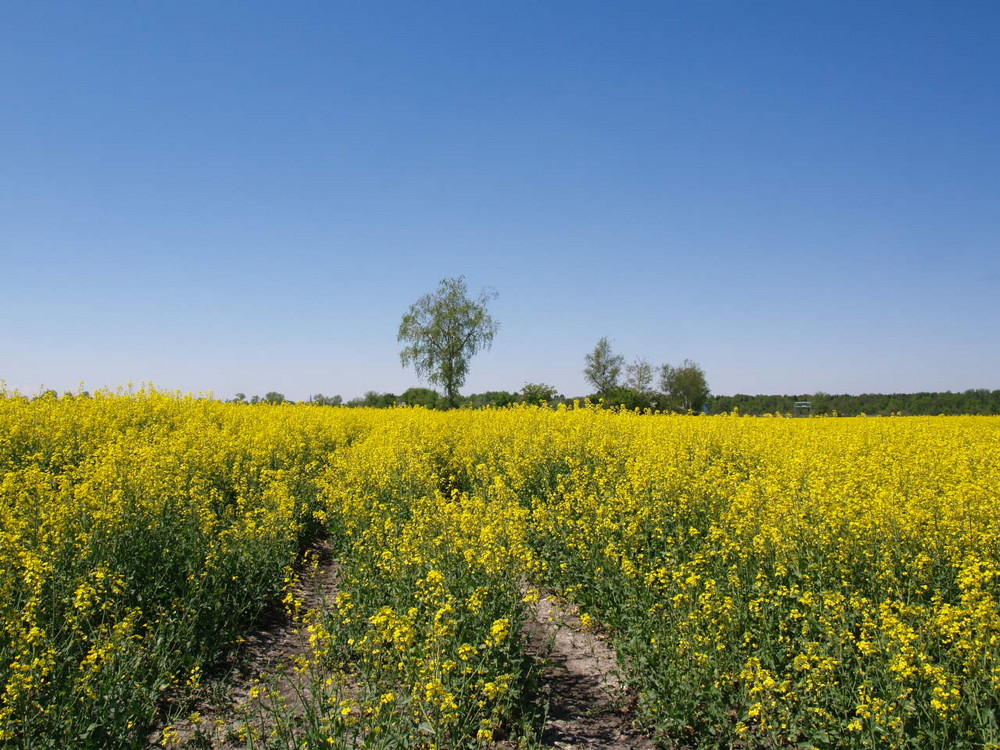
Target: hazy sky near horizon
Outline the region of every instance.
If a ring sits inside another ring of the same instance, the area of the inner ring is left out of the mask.
[[[405,308],[445,277],[464,275],[473,294],[488,286],[500,294],[490,307],[501,326],[492,350],[475,357],[463,393],[519,389],[527,382],[547,382],[569,396],[586,394],[582,358],[605,335],[627,359],[701,363],[713,393],[847,393],[1000,388],[1000,3],[994,2],[537,2],[40,2],[7,0],[0,31],[0,380],[21,391],[111,387],[131,381],[194,392],[357,396],[369,389],[399,393],[420,381],[400,364],[396,331]]]

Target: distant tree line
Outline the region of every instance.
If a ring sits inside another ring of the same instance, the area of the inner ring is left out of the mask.
[[[487,304],[497,296],[496,292],[484,290],[476,300],[469,298],[464,277],[441,279],[437,291],[422,296],[403,314],[396,340],[406,344],[400,353],[401,364],[405,367],[412,365],[419,377],[429,383],[443,386],[445,405],[453,409],[463,404],[459,389],[464,384],[471,358],[479,351],[490,347],[500,324],[487,311]],[[585,378],[595,389],[594,400],[606,406],[666,411],[701,412],[710,393],[703,370],[694,362],[686,360],[679,366],[663,365],[655,369],[647,360],[637,359],[626,367],[623,356],[614,353],[607,337],[600,339],[594,350],[586,356]],[[555,388],[543,383],[527,383],[519,394],[493,392],[474,397],[469,406],[501,406],[511,403],[554,403],[557,397]],[[361,405],[378,406],[393,399],[392,394],[368,393]]]
[[[711,396],[705,405],[709,414],[731,413],[736,410],[743,415],[794,414],[796,402],[809,402],[814,415],[857,416],[863,414],[873,416],[906,415],[1000,415],[1000,390],[972,389],[961,392],[928,392],[881,394],[871,393],[857,395],[817,393],[790,395],[755,395]],[[527,383],[519,392],[491,391],[460,397],[460,406],[467,408],[502,407],[520,403],[556,405],[562,403],[582,402],[586,397],[595,402],[604,397],[605,406],[664,410],[658,402],[645,400],[648,396],[634,387],[623,384],[609,390],[606,396],[597,395],[568,397],[558,393],[554,387],[543,383]],[[450,409],[448,397],[431,388],[413,387],[398,395],[370,390],[361,397],[345,401],[341,396],[314,395],[302,402],[322,406],[386,408],[401,405],[415,405],[437,409]],[[236,403],[273,405],[292,402],[279,392],[272,391],[262,396],[239,393],[230,401]],[[88,391],[59,393],[50,389],[31,397],[19,394],[5,393],[6,398],[66,400],[92,397]]]
[[[810,402],[813,415],[825,415],[856,416],[861,414],[886,416],[896,414],[913,416],[922,415],[995,415],[1000,414],[1000,390],[972,389],[961,392],[928,392],[884,394],[836,395],[819,392],[812,394],[788,395],[754,395],[738,394],[731,396],[713,396],[710,402],[710,414],[731,412],[736,408],[741,414],[756,415],[781,413],[788,414],[795,413],[795,402]]]
[[[568,397],[561,394],[552,386],[542,383],[528,383],[519,391],[490,391],[459,397],[459,406],[466,408],[503,407],[521,403],[555,405],[589,400],[610,407],[649,409],[660,411],[705,411],[710,414],[738,412],[745,415],[786,414],[803,413],[803,409],[796,409],[796,403],[809,402],[812,415],[858,416],[862,414],[874,416],[905,415],[1000,415],[1000,390],[972,389],[961,392],[928,392],[884,394],[870,393],[857,395],[817,393],[790,395],[756,395],[708,396],[698,376],[700,368],[688,361],[676,368],[668,366],[659,368],[661,390],[652,389],[652,377],[635,367],[643,367],[641,362],[630,365],[619,364],[627,376],[623,381],[609,381],[604,391],[582,396]],[[446,395],[429,388],[413,387],[400,394],[370,390],[360,397],[345,401],[341,396],[312,395],[306,402],[322,406],[385,408],[403,405],[416,405],[434,409],[449,409],[451,402]],[[232,401],[237,403],[268,404],[291,403],[280,393],[272,391],[262,397],[239,394]],[[47,391],[34,398],[58,398],[56,391]],[[75,394],[65,393],[63,398],[73,398]],[[86,392],[75,397],[89,397]]]
[[[262,397],[258,395],[253,395],[248,400],[244,393],[237,393],[232,401],[235,403],[243,403],[256,404],[260,403],[271,404],[280,404],[288,401],[283,394],[275,391],[270,391]]]
[[[572,397],[564,396],[545,383],[528,383],[519,391],[489,391],[460,397],[459,406],[463,408],[503,407],[521,403],[554,405],[590,400],[608,407],[651,409],[659,411],[705,411],[710,414],[731,413],[735,410],[744,415],[786,414],[803,413],[803,409],[796,409],[796,403],[809,402],[812,415],[858,416],[862,414],[874,416],[905,415],[1000,415],[1000,390],[974,389],[961,392],[930,392],[856,395],[823,393],[788,395],[754,395],[712,396],[698,409],[691,408],[698,402],[672,401],[669,394],[653,390],[640,390],[626,381],[601,393]],[[312,395],[306,402],[321,406],[384,408],[407,405],[438,409],[451,408],[448,396],[432,389],[414,386],[400,394],[370,390],[360,397],[345,401],[341,396]],[[292,403],[280,393],[270,392],[263,397],[238,394],[232,402],[254,404]],[[48,391],[34,398],[57,398],[55,391]],[[669,370],[673,373],[686,369],[684,365]],[[66,393],[63,398],[73,398],[74,394]],[[678,392],[677,399],[684,399]]]
[[[627,365],[623,356],[613,352],[609,338],[603,337],[585,358],[584,378],[597,390],[592,398],[602,401],[604,405],[646,410],[689,412],[702,412],[710,394],[704,371],[696,362],[686,359],[679,366],[663,365],[655,368],[647,359],[637,358]]]
[[[412,365],[421,379],[442,387],[443,393],[424,387],[412,387],[399,395],[371,390],[347,402],[339,395],[312,394],[306,402],[319,406],[386,408],[400,405],[421,406],[434,409],[502,407],[520,403],[553,405],[587,399],[606,407],[691,413],[730,413],[735,410],[748,415],[808,413],[816,415],[873,415],[1000,414],[1000,390],[977,390],[896,394],[832,395],[820,392],[803,395],[757,395],[711,396],[703,369],[687,358],[679,366],[664,364],[657,367],[641,357],[629,363],[612,349],[610,340],[604,336],[585,357],[584,378],[596,391],[582,398],[567,398],[547,383],[526,383],[519,392],[493,391],[462,397],[459,393],[469,369],[469,360],[479,351],[489,348],[499,326],[486,307],[498,295],[485,289],[476,300],[469,298],[464,277],[442,279],[437,290],[418,299],[403,316],[396,339],[405,345],[399,356],[404,367]],[[289,402],[281,392],[271,391],[262,396],[236,393],[233,403],[276,405]],[[35,398],[58,398],[57,392],[49,389]],[[63,398],[75,397],[67,391]],[[85,391],[76,397],[89,397]]]

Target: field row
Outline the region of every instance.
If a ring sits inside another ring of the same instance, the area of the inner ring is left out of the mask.
[[[310,640],[296,667],[305,685],[299,707],[284,706],[262,686],[255,697],[272,718],[265,733],[248,721],[232,739],[254,747],[470,748],[529,741],[536,728],[522,624],[540,585],[571,599],[611,634],[638,700],[639,717],[664,747],[999,747],[1000,681],[1000,419],[985,417],[826,419],[654,416],[598,410],[526,408],[447,412],[238,405],[151,393],[128,396],[0,401],[0,739],[15,747],[145,747],[156,723],[189,710],[201,684],[266,613],[284,602]],[[330,605],[310,611],[295,595],[295,564],[318,536],[328,539],[337,556],[339,593]]]

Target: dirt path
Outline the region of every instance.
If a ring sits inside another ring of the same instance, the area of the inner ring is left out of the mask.
[[[633,726],[630,695],[620,678],[615,652],[601,635],[583,627],[575,608],[550,596],[543,596],[536,605],[534,617],[526,623],[530,654],[545,664],[542,679],[542,690],[548,694],[551,708],[541,737],[543,746],[568,750],[591,748],[599,750],[655,750],[656,745]]]
[[[537,602],[525,627],[528,653],[544,665],[540,683],[541,697],[549,702],[549,711],[541,738],[541,747],[562,750],[656,750],[656,745],[633,726],[630,696],[620,677],[616,654],[601,634],[584,627],[574,607],[548,594]],[[247,637],[244,648],[226,676],[207,682],[198,701],[188,716],[150,738],[149,748],[213,748],[219,750],[245,750],[246,729],[252,727],[257,735],[268,734],[267,711],[260,710],[261,699],[255,696],[264,685],[295,715],[302,704],[303,686],[294,671],[295,662],[309,651],[307,632],[288,617],[278,616]],[[338,568],[328,544],[320,541],[311,551],[318,563],[302,572],[295,594],[305,610],[321,608],[336,595]]]
[[[309,640],[305,628],[280,612],[247,637],[243,648],[225,676],[207,683],[192,712],[185,719],[177,721],[164,732],[158,731],[150,739],[149,748],[214,748],[220,750],[246,750],[245,736],[248,725],[266,733],[266,711],[254,710],[260,686],[265,686],[282,702],[294,710],[301,706],[304,687],[294,672],[295,661],[309,651]],[[295,590],[296,599],[302,603],[302,612],[322,607],[336,595],[338,568],[328,542],[320,540],[306,554],[315,561],[315,566],[305,565]]]

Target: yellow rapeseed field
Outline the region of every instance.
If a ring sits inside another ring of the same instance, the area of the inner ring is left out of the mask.
[[[308,635],[310,648],[296,666],[307,684],[298,707],[286,705],[264,685],[251,691],[273,720],[237,732],[250,747],[469,748],[531,736],[531,663],[525,658],[522,625],[541,586],[573,600],[611,635],[638,700],[638,715],[665,747],[1000,748],[1000,418],[982,417],[806,419],[646,415],[584,407],[439,412],[232,404],[151,391],[39,400],[0,396],[0,742],[13,747],[145,747],[152,727],[175,714],[269,607],[284,605]],[[312,539],[328,537],[338,560],[338,593],[332,605],[311,611],[294,594],[295,566]],[[169,746],[174,735],[169,726],[159,740]]]

